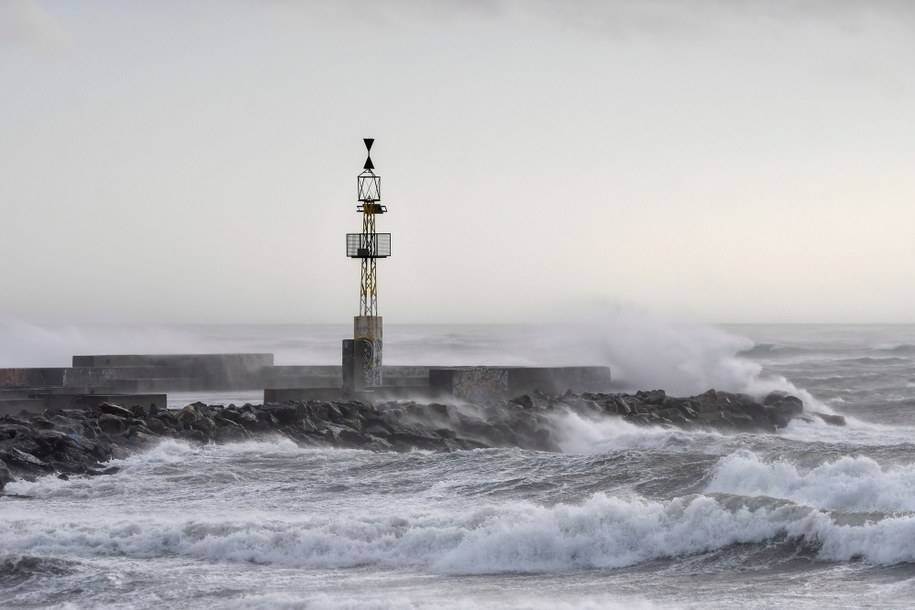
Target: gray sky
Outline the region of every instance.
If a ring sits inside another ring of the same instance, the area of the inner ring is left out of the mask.
[[[475,322],[552,320],[597,303],[618,303],[715,322],[914,322],[915,314],[915,2],[699,0],[598,1],[494,0],[421,2],[253,0],[130,2],[0,0],[0,256],[4,262],[0,317],[31,321],[154,322],[344,322],[358,311],[358,263],[344,257],[344,233],[359,231],[354,181],[365,158],[361,137],[377,138],[373,154],[389,213],[379,219],[379,231],[392,231],[394,257],[379,263],[380,311],[389,322]]]

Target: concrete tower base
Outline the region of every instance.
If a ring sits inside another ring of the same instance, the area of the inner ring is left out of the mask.
[[[354,340],[343,340],[343,385],[345,390],[355,391],[382,386],[383,381],[382,368],[383,325],[381,316],[355,316],[354,321]]]

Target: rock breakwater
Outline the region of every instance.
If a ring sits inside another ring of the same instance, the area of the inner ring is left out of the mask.
[[[200,443],[224,443],[283,436],[303,445],[320,445],[384,451],[408,451],[412,449],[451,451],[480,448],[509,447],[558,452],[555,418],[572,413],[589,420],[616,416],[634,424],[739,432],[772,432],[796,418],[811,420],[799,398],[776,392],[759,401],[747,395],[713,391],[687,398],[671,397],[661,390],[625,394],[566,393],[560,396],[523,395],[508,401],[483,404],[452,404],[393,401],[371,403],[358,401],[321,401],[224,407],[195,403],[176,411],[104,403],[94,409],[74,410],[49,409],[40,415],[0,418],[0,489],[16,478],[32,479],[49,474],[59,476],[112,474],[116,469],[105,465],[112,458],[121,458],[169,437]],[[843,425],[841,416],[814,413],[828,423]]]

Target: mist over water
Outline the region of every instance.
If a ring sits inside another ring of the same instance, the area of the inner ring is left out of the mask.
[[[385,365],[454,365],[553,366],[599,365],[611,367],[616,385],[623,391],[660,388],[673,395],[690,395],[714,389],[762,395],[773,390],[787,390],[810,402],[813,398],[778,375],[763,375],[759,364],[742,355],[755,349],[753,340],[710,325],[694,323],[674,323],[642,311],[615,309],[571,323],[531,325],[408,325],[388,324],[385,329]],[[339,365],[341,340],[352,334],[348,325],[194,325],[172,326],[38,325],[12,321],[0,321],[0,367],[43,366],[69,366],[73,354],[272,352],[278,365]]]

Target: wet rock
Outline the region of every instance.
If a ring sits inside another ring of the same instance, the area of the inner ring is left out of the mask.
[[[153,433],[158,435],[162,435],[166,433],[168,429],[161,419],[157,418],[150,418],[147,423],[147,428]]]
[[[20,424],[8,423],[0,425],[0,441],[11,439],[18,437],[26,437],[30,435],[30,431],[28,427]]]
[[[561,450],[557,443],[553,439],[552,432],[546,428],[539,428],[534,431],[533,438],[534,442],[531,447],[533,449],[543,451],[558,452]]]
[[[726,419],[730,421],[733,426],[738,430],[746,432],[758,430],[759,426],[750,415],[744,412],[733,410],[727,414]]]
[[[635,412],[634,405],[630,404],[630,402],[623,397],[615,397],[613,400],[617,413],[621,415],[629,415]]]
[[[55,424],[51,421],[45,417],[38,417],[33,422],[35,427],[42,430],[51,430],[55,428]]]
[[[180,434],[181,438],[191,441],[203,444],[207,442],[207,436],[199,429],[190,428],[183,430]]]
[[[12,482],[14,479],[12,473],[3,461],[0,461],[0,491],[3,490],[7,483]]]
[[[820,412],[814,412],[814,414],[826,423],[831,425],[840,426],[846,426],[846,420],[844,416],[838,415],[833,415]]]
[[[134,446],[150,446],[154,445],[162,440],[159,436],[148,433],[141,430],[134,430],[130,435],[129,439]]]
[[[257,429],[260,423],[257,417],[253,412],[249,411],[245,411],[240,413],[238,419],[238,423],[247,429],[252,430]]]
[[[258,413],[258,417],[259,429],[263,431],[267,431],[276,430],[280,425],[278,421],[271,413],[266,413],[262,412]]]
[[[683,414],[686,418],[691,419],[695,419],[698,417],[698,413],[690,407],[689,408],[688,403],[682,405],[680,407]]]
[[[340,443],[344,445],[344,446],[357,447],[363,446],[371,442],[366,436],[353,430],[344,428],[337,433],[337,437]]]
[[[770,400],[771,395],[766,399],[770,403],[766,405],[771,411],[773,423],[779,428],[787,426],[791,419],[802,415],[803,411],[803,404],[801,400],[793,396],[788,395],[780,397],[774,400]]]
[[[365,448],[370,448],[377,451],[389,451],[393,450],[392,445],[385,439],[368,434],[365,435],[368,442]]]
[[[218,431],[218,436],[220,440],[239,439],[245,439],[251,437],[244,427],[232,420],[221,416],[215,416],[213,420],[217,427]]]
[[[761,403],[749,396],[712,390],[689,398],[674,397],[659,389],[632,395],[566,392],[560,396],[548,396],[536,391],[505,401],[469,405],[421,404],[411,401],[388,401],[375,404],[357,401],[315,401],[221,407],[195,403],[176,411],[121,407],[113,404],[85,410],[50,410],[42,415],[21,418],[0,417],[0,481],[17,476],[34,478],[51,472],[68,475],[98,474],[108,459],[121,457],[170,436],[196,443],[229,442],[280,435],[306,445],[321,444],[384,451],[408,451],[416,449],[447,451],[492,447],[514,447],[543,451],[560,451],[555,418],[571,415],[587,420],[617,416],[638,426],[663,425],[684,428],[712,428],[723,432],[770,431],[804,415],[801,400],[786,394],[772,394]],[[822,419],[840,426],[841,416],[817,414]]]
[[[110,414],[104,413],[98,416],[97,423],[98,427],[103,431],[110,434],[124,432],[126,428],[126,422],[123,418]]]
[[[640,399],[644,403],[648,405],[661,406],[667,397],[665,390],[652,390],[650,391],[640,391],[635,394],[636,398]]]
[[[80,449],[87,452],[92,451],[95,445],[90,439],[75,432],[72,432],[67,435],[69,442],[76,446]]]
[[[177,416],[178,421],[185,427],[190,427],[201,418],[201,414],[199,412],[195,403],[187,406],[180,410]]]
[[[689,406],[699,413],[719,412],[719,402],[718,391],[711,389],[704,393],[689,399]]]
[[[23,465],[27,467],[33,467],[44,468],[47,464],[31,453],[14,447],[7,450],[3,458],[6,463],[14,466],[17,465]]]
[[[213,420],[206,416],[202,416],[198,419],[189,425],[191,429],[201,432],[206,439],[212,436],[217,427]]]
[[[299,407],[289,404],[291,405],[276,405],[270,407],[270,412],[275,419],[281,424],[294,424],[305,416],[305,409],[304,405],[298,405],[303,408],[300,416]]]
[[[529,395],[525,394],[520,396],[516,397],[509,401],[511,403],[519,406],[525,409],[533,408],[533,401]]]
[[[133,415],[131,411],[119,405],[108,402],[103,402],[98,406],[98,410],[102,413],[113,415],[125,419]]]
[[[386,424],[384,420],[379,417],[373,417],[369,419],[366,419],[363,425],[363,433],[380,437],[385,437],[389,435],[392,429]]]
[[[129,410],[132,416],[142,418],[147,418],[154,415],[158,412],[158,408],[154,405],[147,407],[143,405],[130,405]]]
[[[772,405],[786,397],[790,395],[783,391],[772,391],[765,397],[763,401],[763,405],[768,406]]]
[[[231,421],[237,424],[240,423],[239,419],[241,415],[241,411],[235,408],[233,404],[230,408],[225,409],[220,412],[219,417],[223,419]]]
[[[172,411],[165,411],[159,413],[156,417],[162,424],[166,428],[172,430],[177,430],[184,425],[179,421],[178,414]]]

